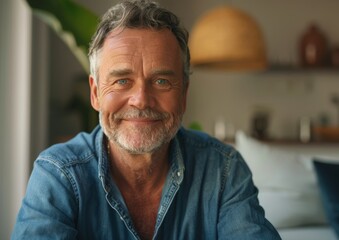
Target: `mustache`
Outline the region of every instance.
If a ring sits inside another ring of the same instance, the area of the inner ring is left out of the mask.
[[[130,108],[132,109],[125,110],[114,114],[113,117],[114,120],[128,119],[132,119],[145,118],[152,120],[163,120],[169,118],[169,114],[164,112],[160,112],[152,109],[150,108],[142,109],[142,110],[135,108]]]

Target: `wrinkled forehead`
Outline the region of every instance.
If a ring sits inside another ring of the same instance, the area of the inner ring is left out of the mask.
[[[180,47],[173,33],[169,30],[133,29],[125,29],[122,31],[115,31],[110,33],[106,38],[100,54],[98,68],[101,73],[115,69],[130,69],[130,71],[137,71],[137,69],[148,72],[148,71],[163,70],[175,72],[177,76],[181,78],[183,73],[183,62]]]
[[[115,30],[110,33],[105,40],[103,46],[101,50],[103,55],[110,55],[112,56],[117,55],[121,56],[128,55],[135,55],[133,56],[142,55],[145,57],[151,57],[160,60],[164,58],[169,58],[166,60],[170,61],[181,62],[182,56],[180,47],[178,42],[174,35],[170,30],[166,29],[159,30],[145,29],[127,29],[121,30]]]

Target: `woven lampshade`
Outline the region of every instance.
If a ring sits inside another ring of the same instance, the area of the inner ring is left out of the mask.
[[[267,63],[264,39],[260,29],[258,25],[254,19],[243,11],[233,7],[227,6],[222,6],[211,10],[204,14],[196,23],[193,27],[191,32],[189,44],[191,55],[191,62],[193,66],[236,71],[261,70],[266,68]]]

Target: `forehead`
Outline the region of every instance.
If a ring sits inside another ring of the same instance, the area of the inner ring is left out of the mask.
[[[107,54],[111,56],[119,56],[121,57],[143,55],[144,57],[161,58],[167,58],[177,61],[181,59],[181,50],[178,42],[176,38],[172,32],[168,29],[155,30],[149,29],[134,29],[126,28],[124,29],[117,29],[113,31],[107,36],[105,40],[101,51],[104,55]]]
[[[147,42],[152,41],[153,43],[157,43],[160,44],[164,42],[170,43],[174,46],[178,46],[177,40],[176,39],[174,35],[170,30],[166,28],[158,30],[154,29],[146,28],[138,28],[134,29],[130,28],[122,28],[124,29],[119,28],[114,30],[109,33],[104,42],[105,46],[108,42],[112,44],[116,44],[120,42],[120,41],[137,42],[141,44],[147,44]]]

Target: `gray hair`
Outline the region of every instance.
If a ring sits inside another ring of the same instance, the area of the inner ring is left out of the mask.
[[[111,31],[120,28],[147,28],[159,30],[166,28],[170,30],[175,36],[178,42],[182,52],[184,67],[183,65],[184,71],[183,73],[184,77],[184,85],[187,86],[189,80],[190,70],[190,54],[188,46],[188,33],[186,29],[181,26],[179,18],[170,11],[160,7],[157,3],[147,0],[126,0],[109,9],[103,16],[94,35],[93,35],[89,50],[90,72],[98,83],[98,56],[103,45],[105,39]]]

